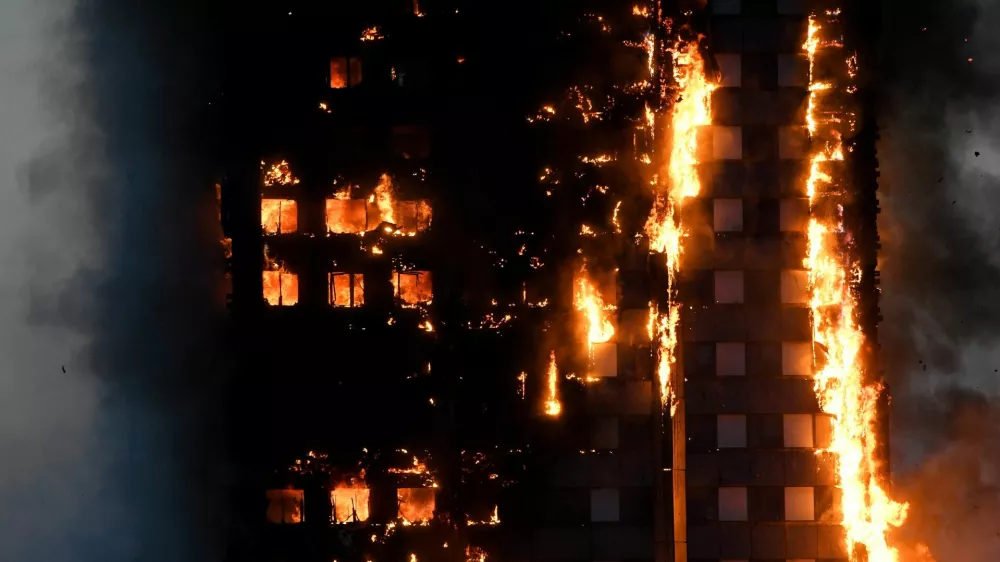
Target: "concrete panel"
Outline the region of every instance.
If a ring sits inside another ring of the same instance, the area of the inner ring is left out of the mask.
[[[691,558],[716,559],[720,558],[720,543],[723,542],[718,523],[712,523],[701,525],[693,525],[688,528],[688,553]]]
[[[744,25],[743,52],[752,53],[772,53],[777,51],[778,46],[779,22],[772,18],[744,18]]]
[[[562,527],[558,528],[541,528],[534,535],[534,543],[530,553],[532,560],[551,562],[571,562],[577,560],[589,560],[591,549],[591,531],[587,528],[575,528]]]
[[[744,105],[750,101],[744,99],[744,92],[736,88],[720,88],[713,93],[711,101],[711,107],[713,123],[718,126],[736,127],[746,123]],[[739,158],[725,157],[715,154],[713,159],[719,161],[730,161],[739,160]]]
[[[720,52],[741,52],[743,49],[743,21],[739,18],[728,18],[717,18],[713,20],[713,31],[712,35],[713,43],[713,47]],[[727,0],[730,2],[736,2],[739,0]]]
[[[620,470],[620,461],[621,455],[615,454],[610,454],[606,455],[588,455],[589,474],[588,485],[606,488],[614,488],[621,485]]]
[[[781,451],[765,450],[751,450],[751,461],[752,483],[764,486],[785,486],[785,454]]]
[[[776,0],[777,6],[777,13],[781,15],[796,15],[805,13],[805,0]]]
[[[804,88],[808,86],[808,60],[803,55],[797,54],[778,54],[778,84],[782,87],[787,87]]]
[[[718,480],[719,460],[717,454],[713,453],[689,453],[687,457],[687,481],[689,486],[702,486],[711,487],[718,486]]]
[[[757,524],[752,531],[752,557],[756,559],[781,559],[785,558],[785,527],[781,524]]]
[[[715,55],[720,71],[720,79],[719,86],[726,88],[739,88],[742,83],[742,72],[741,55],[738,53],[721,53]]]
[[[782,329],[781,336],[781,340],[786,341],[803,341],[811,339],[812,333],[810,319],[810,311],[808,307],[802,306],[789,306],[781,309],[781,323]]]
[[[742,1],[740,0],[711,0],[710,7],[713,14],[720,15],[737,15],[741,13]],[[698,557],[692,554],[691,556]]]
[[[592,529],[593,560],[644,560],[653,558],[653,544],[652,529],[643,526],[623,525],[595,525]]]
[[[591,430],[591,447],[595,449],[617,449],[619,445],[619,418],[615,416],[602,416],[594,418]]]
[[[654,469],[653,464],[652,452],[646,448],[642,450],[634,450],[622,455],[620,461],[621,472],[620,477],[621,485],[633,487],[638,486],[652,486]]]
[[[745,450],[740,450],[732,449],[730,450],[724,450],[719,452],[719,481],[721,486],[746,485],[752,481],[750,467],[749,452]]]
[[[790,525],[786,527],[786,556],[801,559],[814,559],[818,557],[818,539],[817,526],[809,524],[807,525]]]
[[[749,558],[752,552],[751,541],[751,533],[752,523],[744,522],[719,522],[719,528],[721,533],[724,538],[721,542],[719,549],[720,556],[727,561],[734,560],[745,560]]]
[[[817,483],[817,464],[818,456],[815,451],[809,450],[792,450],[785,453],[785,464],[786,486],[815,486]]]
[[[838,525],[819,525],[817,528],[817,557],[825,559],[845,559],[847,555],[845,547],[845,536],[844,529]]]

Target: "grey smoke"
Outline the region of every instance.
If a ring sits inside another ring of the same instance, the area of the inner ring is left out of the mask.
[[[205,163],[190,155],[199,153],[194,116],[204,85],[189,57],[203,35],[196,24],[188,24],[187,45],[177,33],[179,22],[199,20],[185,3],[74,2],[70,0],[9,0],[0,12],[0,265],[0,560],[15,562],[38,560],[100,562],[221,560],[220,541],[225,532],[223,449],[218,415],[225,407],[219,392],[227,370],[219,283],[220,267],[211,182]]]
[[[900,495],[912,501],[911,521],[904,532],[908,539],[927,541],[939,562],[988,562],[1000,555],[1000,407],[1000,224],[995,211],[1000,208],[1000,55],[1000,34],[1000,1],[986,0],[919,2],[884,0],[881,73],[884,98],[880,110],[881,218],[882,322],[879,333],[883,347],[884,368],[893,392],[892,446],[895,475]]]

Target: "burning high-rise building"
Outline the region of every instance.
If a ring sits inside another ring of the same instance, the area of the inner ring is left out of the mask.
[[[427,2],[276,11],[261,16],[262,46],[229,103],[247,115],[220,196],[232,282],[232,308],[244,342],[233,438],[247,470],[237,493],[247,535],[233,542],[234,560],[497,560],[520,561],[896,560],[886,534],[905,517],[905,507],[889,499],[883,466],[882,395],[875,364],[874,132],[865,104],[864,2],[752,1],[590,3],[585,7]]]

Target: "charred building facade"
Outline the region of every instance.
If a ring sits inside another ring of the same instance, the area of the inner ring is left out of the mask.
[[[465,1],[406,0],[346,6],[299,5],[251,11],[240,43],[256,47],[234,53],[226,110],[233,139],[219,188],[233,313],[241,340],[240,377],[233,399],[233,444],[239,467],[230,558],[235,561],[598,561],[847,560],[835,459],[827,450],[837,430],[816,388],[816,281],[808,266],[810,221],[819,208],[809,175],[821,134],[812,129],[816,56],[805,48],[814,32],[809,14],[834,8],[789,0],[712,0],[704,10],[668,2],[489,6]],[[872,198],[846,205],[868,285],[865,323],[875,323]],[[690,132],[692,192],[674,201],[681,130]],[[678,115],[693,73],[703,78],[707,112]],[[873,139],[852,134],[851,165],[874,173]],[[677,232],[673,246],[657,238]]]

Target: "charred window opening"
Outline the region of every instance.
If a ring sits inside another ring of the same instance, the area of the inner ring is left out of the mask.
[[[430,227],[431,217],[431,207],[427,200],[417,200],[415,201],[401,201],[396,204],[395,216],[397,221],[396,225],[403,234],[410,235],[425,231]]]
[[[292,306],[298,303],[298,276],[281,268],[279,269],[263,271],[263,296],[268,305],[273,306]]]
[[[340,523],[363,522],[369,520],[369,504],[370,490],[360,483],[352,485],[337,485],[330,493],[332,510],[331,519],[332,523]]]
[[[396,298],[402,306],[410,308],[431,303],[433,295],[432,291],[431,274],[429,271],[408,271],[404,272],[398,272],[393,275],[394,294]]]
[[[360,57],[334,57],[330,59],[329,82],[331,89],[342,89],[359,85],[362,80],[362,69]]]
[[[261,200],[261,223],[264,233],[269,235],[293,233],[297,231],[297,223],[298,215],[297,202],[293,200],[281,199],[268,199],[266,198]]]
[[[278,490],[267,490],[266,495],[268,501],[267,516],[267,522],[274,524],[295,524],[302,523],[304,518],[303,514],[304,494],[304,490],[288,489],[282,489]]]
[[[328,303],[335,307],[361,307],[364,303],[364,280],[362,274],[342,273],[330,273],[328,277]]]
[[[431,488],[401,488],[397,490],[398,510],[398,516],[405,524],[416,525],[425,525],[434,517],[435,503],[435,490]]]
[[[362,199],[346,199],[335,198],[326,200],[326,224],[328,233],[335,234],[363,234],[367,229],[367,218],[366,201]]]
[[[400,156],[405,159],[425,159],[429,157],[430,149],[430,140],[428,132],[425,128],[416,126],[399,126],[392,129],[391,135],[393,150]]]

